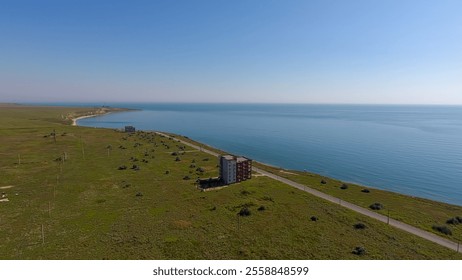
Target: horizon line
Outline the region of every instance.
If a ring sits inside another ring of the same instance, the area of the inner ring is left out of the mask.
[[[36,105],[40,105],[63,106],[59,104],[79,105],[80,104],[100,106],[105,106],[105,104],[171,104],[200,105],[330,105],[371,106],[456,106],[462,106],[462,103],[458,104],[436,103],[345,103],[311,102],[209,102],[205,101],[201,102],[179,101],[42,101],[38,101],[4,102],[0,101],[0,104]]]

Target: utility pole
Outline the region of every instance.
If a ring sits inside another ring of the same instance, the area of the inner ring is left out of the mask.
[[[390,210],[388,210],[387,219],[387,225],[389,225],[390,221]]]
[[[43,246],[45,242],[44,231],[44,227],[42,223],[41,226],[41,234],[42,240],[42,244]]]
[[[85,161],[85,154],[83,141],[81,136],[80,138],[81,142],[81,146],[83,158]]]

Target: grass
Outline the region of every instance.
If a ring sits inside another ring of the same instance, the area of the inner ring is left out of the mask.
[[[350,202],[368,209],[375,203],[381,203],[384,208],[377,211],[387,216],[389,212],[391,218],[398,220],[449,239],[456,242],[462,242],[462,225],[454,224],[447,224],[447,226],[454,234],[449,236],[434,229],[434,224],[446,224],[447,221],[458,216],[462,216],[462,206],[453,205],[435,201],[372,188],[344,182],[312,173],[284,169],[255,162],[254,166],[282,177],[292,180],[346,201]],[[174,135],[179,139],[193,143],[198,143],[181,135]],[[224,152],[212,147],[206,146],[206,148],[219,153]]]
[[[306,185],[323,192],[363,207],[368,208],[375,203],[379,203],[383,205],[383,209],[377,211],[387,216],[389,212],[391,218],[395,219],[434,233],[457,242],[462,241],[462,226],[454,225],[446,225],[452,230],[453,235],[449,236],[433,229],[433,225],[438,224],[445,224],[448,219],[462,214],[462,207],[458,206],[430,200],[372,188],[366,188],[362,186],[348,183],[348,189],[341,189],[342,182],[331,178],[326,178],[320,175],[297,171],[290,171],[290,173],[281,172],[276,168],[267,166],[260,164],[256,164],[256,166],[281,176]],[[325,184],[320,184],[323,179],[328,182]],[[364,188],[371,192],[363,192]]]
[[[462,255],[430,242],[401,231],[262,176],[218,190],[200,192],[193,183],[197,177],[207,178],[218,176],[217,160],[209,155],[186,147],[184,153],[178,142],[149,133],[140,132],[130,135],[113,130],[69,126],[69,121],[62,117],[68,114],[83,115],[92,109],[24,107],[0,107],[0,186],[14,186],[3,190],[11,201],[0,203],[0,259],[461,259]],[[366,254],[352,254],[356,247],[364,247]],[[237,214],[245,207],[252,214],[244,217]],[[357,187],[349,183],[349,189],[340,190],[343,194],[351,192]],[[449,217],[461,216],[461,212],[451,214],[438,223],[444,223]],[[359,223],[365,224],[365,229],[357,230],[352,226]],[[69,156],[66,161],[55,161],[65,153]],[[134,163],[141,168],[137,171],[130,169]],[[54,130],[58,137],[47,137]],[[128,166],[127,170],[117,170],[122,165]],[[44,245],[41,233],[42,224],[44,229]],[[388,202],[381,199],[381,203],[387,208]],[[366,194],[357,191],[361,195],[373,195],[376,191]],[[310,221],[313,215],[318,221]],[[174,151],[181,160],[177,161]],[[204,172],[199,175],[198,167]]]

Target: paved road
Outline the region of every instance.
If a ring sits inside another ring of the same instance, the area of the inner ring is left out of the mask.
[[[415,227],[370,210],[345,201],[335,197],[290,180],[266,171],[256,167],[252,167],[252,170],[268,177],[286,184],[311,194],[318,197],[339,205],[382,222],[387,223],[392,226],[425,239],[433,242],[455,251],[460,252],[459,244],[424,230]],[[219,156],[219,154],[210,150],[204,148],[200,146],[184,141],[172,137],[173,139],[184,144],[197,149],[214,156]],[[159,132],[155,132],[166,137],[171,137],[170,136]]]

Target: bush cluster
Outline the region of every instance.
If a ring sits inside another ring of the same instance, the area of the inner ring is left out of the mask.
[[[251,214],[250,209],[246,207],[242,208],[239,212],[238,215],[243,216],[250,216]]]
[[[352,252],[353,254],[357,255],[361,256],[359,255],[364,255],[366,252],[365,248],[361,247],[355,247],[355,248]]]
[[[462,224],[462,217],[457,216],[457,217],[452,218],[447,220],[446,223],[449,224],[455,225]]]
[[[378,203],[373,203],[373,204],[369,206],[372,210],[380,210],[384,208],[382,204]]]
[[[358,223],[354,225],[354,228],[357,229],[365,229],[366,228],[365,224],[361,223]]]
[[[432,229],[437,231],[446,235],[452,235],[452,231],[448,228],[446,226],[442,226],[434,225],[432,228]]]

